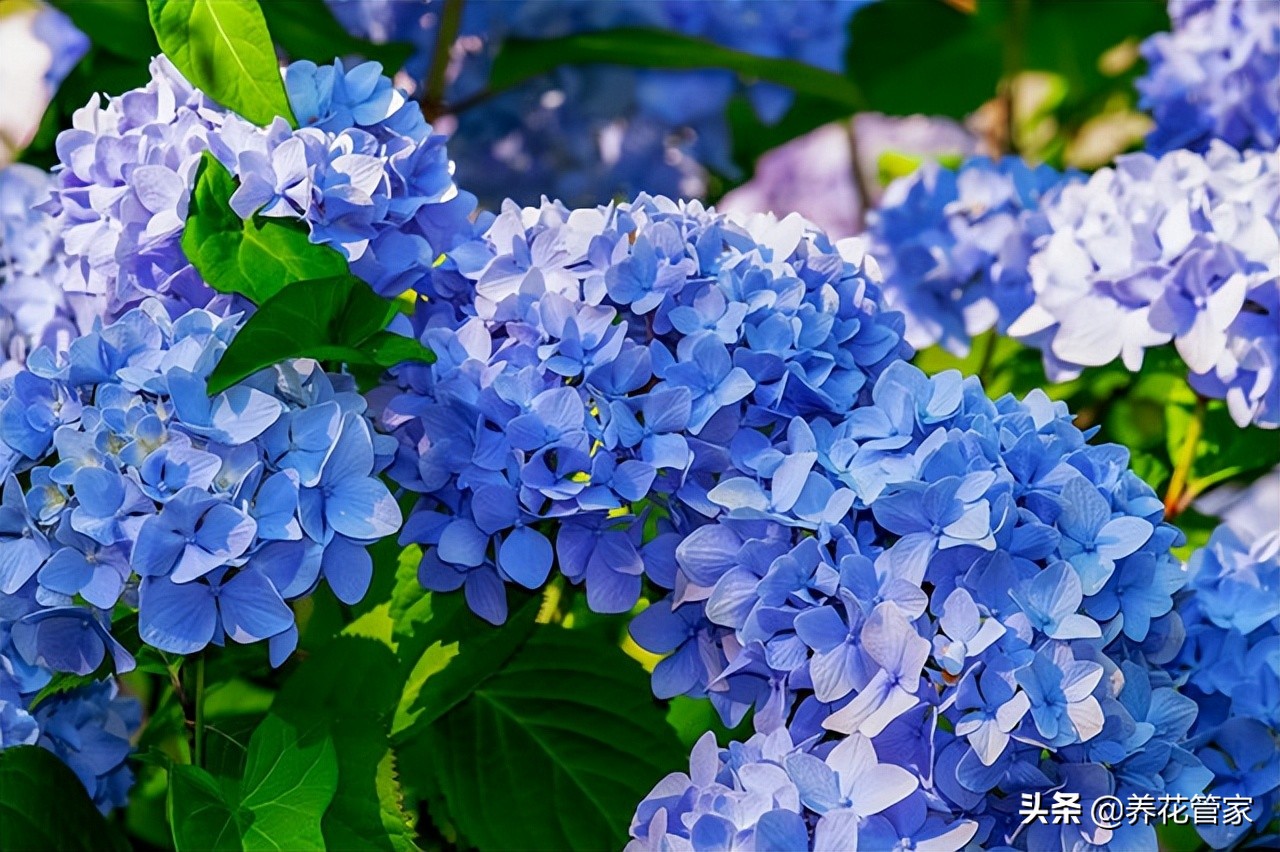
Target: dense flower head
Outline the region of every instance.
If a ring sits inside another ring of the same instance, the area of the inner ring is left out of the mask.
[[[376,437],[365,417],[365,403],[348,376],[325,374],[313,360],[286,361],[210,398],[206,381],[240,322],[195,308],[175,320],[154,299],[73,342],[64,358],[38,349],[25,369],[0,384],[0,607],[22,599],[34,607],[15,616],[9,632],[26,664],[89,675],[109,657],[118,672],[132,668],[132,658],[111,634],[111,616],[119,604],[137,608],[140,638],[163,651],[187,655],[228,639],[241,643],[269,640],[271,661],[277,665],[292,651],[298,636],[288,601],[310,593],[322,579],[348,604],[362,598],[372,575],[366,544],[398,530],[401,513],[377,474],[390,459],[389,439]]]
[[[1029,261],[1034,303],[1009,327],[1009,333],[1041,348],[1050,380],[1074,378],[1084,367],[1104,365],[1120,357],[1131,371],[1140,368],[1146,348],[1172,343],[1189,368],[1191,386],[1207,397],[1224,399],[1236,423],[1280,427],[1280,170],[1275,151],[1241,153],[1215,142],[1204,155],[1179,150],[1157,158],[1146,153],[1122,156],[1113,168],[1100,169],[1087,182],[1068,185],[1045,202],[1044,213],[1051,233]]]
[[[823,0],[798,4],[753,0],[621,0],[614,2],[521,0],[509,3],[471,3],[464,6],[458,41],[454,45],[446,100],[453,105],[478,100],[458,113],[451,148],[462,183],[493,208],[507,197],[532,205],[544,194],[575,204],[595,204],[645,191],[657,195],[700,195],[708,171],[735,174],[726,109],[732,96],[744,91],[731,72],[720,70],[670,71],[603,66],[564,67],[505,92],[488,92],[489,70],[504,40],[511,38],[544,39],[619,27],[656,27],[706,39],[752,54],[791,59],[834,71],[842,68],[849,18],[868,0]],[[392,0],[330,0],[331,8],[350,30],[378,41],[406,41],[418,48],[403,70],[408,80],[423,81],[430,63],[443,4]],[[777,85],[753,84],[744,92],[764,121],[776,122],[791,104],[792,93]]]
[[[1170,551],[1182,534],[1162,521],[1162,503],[1129,468],[1124,447],[1089,445],[1064,408],[1041,393],[991,402],[978,381],[949,371],[930,378],[903,361],[883,369],[868,401],[838,421],[793,418],[785,428],[736,446],[708,484],[709,522],[677,534],[672,595],[638,614],[630,631],[640,646],[666,656],[653,670],[656,695],[707,695],[731,725],[753,709],[756,731],[771,736],[780,731],[826,760],[826,771],[807,759],[770,758],[788,770],[804,804],[803,826],[787,816],[789,829],[818,837],[831,809],[851,808],[863,818],[893,804],[881,821],[852,819],[862,848],[892,848],[885,838],[958,849],[972,837],[984,845],[1037,849],[1113,843],[1117,849],[1155,844],[1152,827],[1038,826],[1020,832],[1019,797],[1063,788],[1080,793],[1085,804],[1103,794],[1200,793],[1209,775],[1182,745],[1196,709],[1159,667],[1179,650],[1172,598],[1185,579]],[[845,777],[831,756],[853,750],[893,767],[905,805],[880,800],[871,789],[855,793],[857,770]],[[692,841],[692,848],[724,848],[688,833],[702,819],[667,808],[665,830]],[[634,836],[653,844],[653,802],[639,814]],[[829,848],[855,848],[845,839]]]
[[[51,180],[47,173],[28,165],[16,164],[0,170],[0,358],[0,375],[10,374],[22,367],[29,352],[42,345],[63,351],[87,320],[73,309],[74,299],[67,296],[59,285],[64,275],[64,258],[59,233],[52,218],[37,207],[48,199]]]
[[[1275,768],[1280,759],[1280,746],[1276,733],[1280,728],[1280,532],[1275,528],[1277,497],[1280,492],[1280,474],[1272,473],[1259,480],[1241,497],[1204,547],[1194,552],[1187,566],[1189,578],[1185,591],[1178,596],[1177,611],[1185,626],[1186,642],[1172,669],[1186,682],[1181,691],[1195,700],[1199,710],[1191,741],[1203,763],[1215,773],[1211,791],[1218,796],[1252,796],[1251,824],[1200,826],[1201,836],[1216,849],[1231,846],[1247,833],[1260,834],[1280,813],[1280,779]]]
[[[0,749],[34,744],[50,750],[68,765],[84,785],[97,807],[104,812],[123,806],[134,778],[125,761],[132,749],[131,738],[141,725],[141,707],[135,699],[122,696],[113,677],[41,698],[39,693],[51,683],[53,672],[45,666],[28,662],[21,648],[26,639],[18,623],[23,616],[40,609],[32,588],[15,595],[0,594]]]
[[[388,390],[380,403],[382,426],[398,437],[401,448],[390,474],[398,484],[422,495],[401,539],[428,545],[419,578],[431,590],[464,588],[472,608],[493,622],[505,619],[504,580],[536,589],[554,565],[574,583],[585,583],[588,602],[596,611],[625,612],[637,602],[644,573],[669,588],[674,567],[668,544],[675,528],[720,511],[709,493],[718,473],[737,459],[764,480],[786,469],[788,494],[759,492],[758,500],[819,519],[839,517],[842,495],[818,482],[802,488],[813,459],[805,449],[789,462],[771,448],[769,434],[783,435],[794,417],[831,425],[869,396],[871,383],[884,367],[910,353],[901,339],[901,317],[879,309],[879,292],[860,256],[847,259],[798,216],[734,220],[695,203],[641,195],[635,202],[572,211],[554,202],[523,209],[509,202],[478,239],[452,253],[427,300],[418,304],[414,330],[439,356],[434,366],[401,366],[398,393]],[[645,541],[646,525],[665,533]]]
[[[1058,187],[1079,179],[1075,174],[1062,175],[1048,166],[1031,167],[1015,156],[995,160],[979,157],[968,160],[955,172],[931,162],[889,186],[878,209],[869,214],[869,250],[884,270],[886,300],[907,317],[907,341],[917,349],[939,344],[958,354],[966,354],[972,337],[996,327],[1002,333],[1031,303],[1033,298],[1027,268],[1028,259],[1048,232],[1048,224],[1039,207],[1043,199]]]
[[[64,238],[68,262],[65,290],[103,299],[106,316],[117,317],[147,298],[160,298],[175,317],[194,306],[225,314],[241,306],[207,287],[180,247],[193,180],[203,152],[208,150],[240,180],[231,206],[245,219],[255,214],[304,220],[313,242],[340,249],[356,274],[385,296],[399,294],[430,274],[432,263],[466,225],[474,200],[454,186],[444,141],[372,62],[345,69],[340,61],[320,68],[309,62],[294,62],[285,73],[286,90],[300,126],[296,131],[281,117],[262,129],[221,107],[187,82],[164,56],[151,63],[152,80],[144,87],[103,101],[97,96],[75,114],[72,127],[58,136],[56,182],[51,205]]]
[[[1275,86],[1280,74],[1280,16],[1270,0],[1170,0],[1169,9],[1174,31],[1152,35],[1142,44],[1142,54],[1149,64],[1148,73],[1136,82],[1141,95],[1140,106],[1151,112],[1156,122],[1146,144],[1157,155],[1181,148],[1204,152],[1215,138],[1240,149],[1273,150],[1280,142],[1280,87]]]

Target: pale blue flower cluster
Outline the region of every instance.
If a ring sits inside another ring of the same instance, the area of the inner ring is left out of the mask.
[[[768,447],[795,416],[821,422],[870,400],[870,385],[886,365],[910,353],[901,339],[901,317],[878,309],[879,292],[858,258],[847,259],[799,217],[734,220],[694,203],[643,196],[631,203],[574,210],[549,202],[524,210],[509,202],[478,239],[452,253],[427,300],[418,304],[414,330],[439,356],[435,365],[398,368],[399,391],[381,401],[381,424],[401,441],[391,478],[422,497],[402,533],[402,542],[428,544],[419,575],[425,587],[442,591],[463,587],[472,609],[494,623],[506,618],[505,582],[539,588],[554,565],[574,584],[585,583],[588,603],[599,612],[626,612],[637,602],[644,574],[667,588],[675,581],[669,534],[676,528],[722,511],[708,494],[736,454],[744,453],[752,470],[766,477],[783,460]],[[776,502],[827,524],[844,514],[840,494],[819,485],[815,491],[796,490]],[[665,532],[646,539],[646,524]]]
[[[1062,789],[1080,793],[1085,804],[1102,795],[1199,793],[1211,775],[1183,745],[1196,709],[1160,668],[1177,653],[1182,638],[1171,610],[1184,575],[1169,551],[1182,534],[1162,521],[1161,501],[1129,468],[1124,447],[1088,445],[1063,406],[1040,393],[990,402],[978,381],[950,371],[931,378],[902,361],[882,370],[870,398],[837,421],[796,417],[767,436],[741,432],[709,484],[700,525],[684,524],[667,548],[674,558],[674,593],[637,615],[630,632],[642,647],[666,656],[653,671],[657,696],[707,695],[730,725],[753,708],[755,729],[776,739],[714,782],[746,794],[751,806],[733,807],[735,796],[657,789],[641,808],[632,832],[641,848],[723,849],[724,838],[760,838],[770,807],[799,815],[770,817],[767,835],[787,838],[778,848],[856,848],[922,848],[958,849],[972,839],[986,847],[1075,848],[1084,843],[1128,849],[1155,847],[1153,826],[1044,825],[1020,830],[1020,795]],[[761,804],[756,785],[779,792],[772,804]],[[866,772],[887,777],[867,789],[857,779]]]
[[[1193,553],[1188,565],[1189,581],[1176,606],[1186,631],[1186,642],[1173,668],[1185,682],[1180,691],[1194,699],[1199,709],[1190,744],[1214,775],[1210,793],[1220,796],[1244,796],[1254,799],[1247,824],[1199,826],[1200,835],[1215,849],[1258,837],[1280,813],[1280,744],[1275,733],[1280,729],[1280,533],[1276,526],[1276,495],[1280,487],[1280,476],[1272,472],[1243,495],[1224,524],[1215,529],[1205,547]]]
[[[1047,373],[1052,382],[1075,378],[1084,367],[1104,365],[1120,357],[1131,371],[1141,367],[1146,349],[1172,342],[1189,369],[1191,385],[1206,397],[1224,399],[1238,425],[1280,426],[1280,168],[1274,151],[1241,153],[1215,142],[1204,155],[1179,150],[1157,158],[1147,154],[1125,155],[1114,166],[1096,171],[1087,182],[1064,186],[1042,209],[1051,233],[1028,262],[1035,302],[1008,328],[1010,334],[1042,349]]]
[[[35,744],[50,750],[68,765],[84,785],[95,804],[103,813],[124,805],[134,777],[125,760],[132,750],[131,739],[141,724],[141,707],[135,699],[122,697],[113,677],[48,696],[31,706],[40,693],[52,681],[53,673],[49,668],[29,661],[33,634],[23,624],[22,617],[40,609],[31,588],[17,595],[0,594],[0,749]]]
[[[467,227],[474,199],[455,187],[443,140],[372,62],[350,68],[296,62],[286,71],[286,87],[301,128],[294,130],[281,117],[262,129],[227,111],[190,85],[164,56],[153,60],[149,85],[102,102],[98,97],[76,112],[72,127],[58,136],[56,182],[50,207],[63,234],[68,266],[65,290],[105,300],[105,315],[116,318],[148,297],[161,299],[175,318],[192,306],[225,314],[239,306],[206,286],[179,246],[194,178],[203,151],[209,151],[240,180],[232,205],[243,218],[258,214],[302,219],[314,242],[335,247],[350,261],[353,271],[383,295],[399,294],[430,274],[431,264]]]
[[[1149,65],[1148,73],[1137,81],[1141,107],[1151,112],[1156,124],[1146,143],[1156,155],[1182,148],[1204,152],[1212,140],[1222,140],[1239,150],[1256,148],[1272,152],[1280,142],[1280,49],[1280,14],[1272,0],[1170,0],[1169,11],[1174,31],[1152,35],[1142,44],[1142,53]]]
[[[0,170],[0,358],[0,375],[9,375],[22,368],[29,353],[42,344],[63,352],[88,319],[73,309],[74,298],[63,292],[61,285],[65,272],[61,241],[53,219],[37,207],[48,199],[51,180],[48,174],[31,166],[16,164]]]
[[[1048,232],[1048,222],[1039,207],[1046,196],[1064,184],[1081,179],[1075,174],[1062,175],[1047,166],[1031,167],[1015,156],[996,160],[976,156],[954,171],[931,162],[889,186],[878,208],[869,214],[869,252],[878,259],[885,276],[885,294],[888,305],[906,314],[908,343],[919,349],[939,344],[957,355],[967,354],[972,337],[994,328],[1002,333],[1033,301],[1027,261]]]
[[[286,602],[310,593],[323,579],[345,603],[360,600],[370,582],[372,567],[365,545],[399,529],[400,510],[376,474],[391,460],[390,438],[376,437],[364,415],[365,403],[348,377],[326,375],[312,360],[285,361],[211,398],[206,380],[240,323],[197,308],[172,321],[158,301],[147,301],[116,321],[72,342],[64,358],[37,349],[24,370],[0,383],[0,607],[24,600],[34,607],[10,617],[13,640],[26,664],[83,675],[95,672],[109,655],[117,672],[132,668],[132,658],[110,632],[117,605],[137,606],[141,639],[162,651],[188,655],[212,643],[269,641],[271,661],[278,666],[298,641],[293,612]]]
[[[716,70],[662,71],[603,66],[564,67],[506,92],[490,93],[487,87],[491,63],[507,38],[543,39],[626,26],[668,29],[757,55],[791,59],[833,71],[842,69],[849,18],[869,0],[822,0],[800,4],[752,0],[622,0],[615,2],[522,0],[509,3],[469,3],[464,6],[459,38],[453,46],[447,102],[457,104],[484,97],[457,115],[457,129],[450,143],[461,183],[495,209],[504,197],[532,205],[545,194],[575,205],[590,205],[643,192],[670,196],[702,194],[706,171],[735,175],[727,110],[730,99],[743,91],[763,121],[776,122],[793,102],[790,90],[765,83],[742,87],[731,72]],[[418,49],[404,69],[410,80],[422,82],[430,63],[443,4],[392,0],[330,0],[331,9],[352,31],[377,41],[407,41]]]

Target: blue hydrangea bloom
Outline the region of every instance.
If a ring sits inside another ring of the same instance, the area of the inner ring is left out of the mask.
[[[1043,209],[1050,233],[1028,261],[1034,301],[1008,328],[1010,334],[1042,349],[1050,380],[1073,379],[1084,367],[1104,365],[1120,357],[1131,371],[1140,368],[1146,348],[1172,343],[1188,366],[1190,384],[1204,396],[1223,399],[1238,425],[1280,426],[1280,210],[1280,175],[1274,150],[1240,153],[1216,141],[1203,155],[1179,150],[1157,158],[1147,154],[1126,155],[1085,182],[1068,185],[1046,200]]]
[[[730,806],[741,793],[684,794],[688,782],[664,781],[640,807],[632,827],[633,848],[723,848],[727,840],[783,838],[775,848],[950,848],[1075,848],[1084,843],[1154,849],[1151,827],[1052,826],[1052,834],[1020,828],[1020,796],[1065,786],[1088,801],[1104,795],[1201,793],[1213,775],[1189,749],[1195,702],[1178,694],[1166,667],[1182,643],[1173,601],[1186,577],[1170,551],[1182,534],[1162,521],[1161,501],[1129,468],[1124,447],[1089,445],[1064,408],[1037,391],[1023,399],[988,400],[978,380],[947,372],[930,378],[900,360],[884,366],[867,397],[842,417],[796,418],[767,434],[740,429],[707,484],[704,509],[672,520],[676,574],[652,573],[673,592],[637,616],[631,634],[641,646],[667,656],[654,671],[655,694],[707,696],[731,725],[753,710],[757,736],[773,744],[795,790],[754,811]],[[879,783],[861,789],[833,763],[861,751]],[[755,769],[735,779],[717,769],[702,776],[733,791],[780,773]],[[771,808],[793,811],[797,816],[767,816]],[[903,801],[876,798],[895,789]]]
[[[125,760],[132,751],[132,738],[141,724],[141,707],[138,700],[121,695],[113,677],[46,697],[34,705],[38,692],[50,683],[53,671],[28,657],[29,650],[22,647],[20,623],[23,617],[42,610],[30,586],[18,595],[0,594],[0,750],[21,745],[39,745],[61,758],[82,782],[93,801],[103,813],[124,805],[134,778]]]
[[[1280,73],[1280,22],[1272,3],[1252,0],[1169,0],[1169,12],[1174,31],[1152,35],[1142,44],[1142,53],[1148,64],[1148,72],[1137,81],[1141,107],[1151,112],[1156,124],[1147,140],[1148,149],[1159,155],[1182,148],[1203,152],[1215,138],[1241,150],[1254,148],[1271,151],[1280,143],[1280,92],[1274,84]]]
[[[667,532],[719,512],[716,499],[732,502],[743,516],[762,517],[793,511],[811,525],[835,523],[853,498],[847,489],[836,491],[814,472],[813,435],[794,418],[832,419],[870,397],[872,383],[884,368],[910,352],[901,339],[901,317],[878,309],[878,290],[856,255],[847,258],[797,216],[736,221],[693,203],[642,196],[634,202],[572,211],[554,202],[523,210],[509,202],[498,217],[482,222],[483,236],[451,253],[413,319],[418,336],[439,355],[436,365],[398,368],[398,391],[380,391],[381,424],[400,441],[392,479],[421,498],[401,537],[427,546],[419,576],[426,587],[441,591],[463,588],[473,609],[495,623],[505,619],[504,581],[536,589],[554,565],[574,583],[585,583],[589,605],[600,612],[625,612],[638,601],[644,574],[667,576],[670,559],[641,535],[650,520]],[[796,434],[791,459],[779,457],[766,434]],[[741,482],[714,480],[740,454]]]
[[[1186,633],[1186,642],[1173,667],[1187,682],[1182,691],[1196,701],[1199,712],[1189,741],[1214,776],[1210,792],[1220,796],[1247,796],[1253,799],[1249,823],[1198,827],[1201,836],[1214,848],[1224,848],[1261,835],[1280,809],[1280,781],[1274,770],[1280,758],[1275,733],[1280,727],[1280,712],[1275,696],[1280,695],[1280,663],[1276,651],[1280,635],[1280,535],[1275,530],[1274,511],[1280,478],[1273,472],[1253,485],[1227,514],[1227,520],[1214,530],[1207,544],[1192,555],[1187,566],[1189,579],[1186,590],[1179,595],[1177,609]]]
[[[211,151],[241,182],[231,204],[238,214],[295,218],[306,222],[313,242],[333,246],[345,255],[355,273],[383,295],[398,295],[429,274],[437,256],[470,230],[467,221],[475,200],[455,187],[444,141],[372,62],[347,69],[339,61],[328,67],[298,61],[285,70],[285,87],[302,127],[293,131],[282,118],[262,129],[225,110],[189,84],[165,57],[157,57],[151,64],[152,79],[146,86],[102,102],[98,97],[76,112],[72,127],[58,136],[54,194],[47,206],[55,215],[66,251],[66,291],[99,300],[99,311],[114,319],[149,297],[161,299],[175,318],[193,306],[226,314],[240,306],[208,289],[179,247],[194,175],[203,151]]]
[[[0,508],[0,599],[29,597],[37,606],[14,617],[11,631],[15,645],[29,663],[88,675],[110,655],[118,671],[133,663],[109,632],[111,614],[119,603],[138,607],[140,638],[163,651],[186,654],[229,640],[242,643],[269,640],[271,661],[279,665],[298,639],[288,601],[308,594],[324,579],[343,602],[360,600],[371,581],[371,562],[363,546],[400,529],[400,509],[377,475],[390,462],[394,441],[374,434],[351,377],[324,374],[312,360],[285,361],[210,399],[205,381],[241,323],[239,317],[224,319],[198,308],[172,320],[154,299],[71,343],[62,358],[40,349],[24,371],[0,382],[0,434],[5,482]]]
[[[868,250],[879,262],[885,277],[885,295],[890,306],[903,312],[907,319],[907,340],[917,349],[939,344],[959,355],[967,354],[971,338],[994,327],[1002,333],[1031,303],[1033,296],[1027,269],[1028,259],[1049,231],[1040,207],[1042,200],[1064,184],[1081,179],[1074,173],[1061,174],[1046,166],[1031,167],[1015,156],[994,160],[976,156],[953,171],[931,162],[889,185],[878,208],[869,212]]]
[[[608,3],[570,0],[563,2],[472,3],[464,6],[458,40],[453,44],[445,100],[451,104],[473,103],[440,123],[455,128],[450,144],[460,182],[494,209],[506,198],[533,205],[545,194],[573,205],[589,205],[644,192],[673,196],[701,195],[708,171],[733,175],[732,142],[726,111],[731,97],[744,92],[761,119],[776,123],[791,105],[793,95],[783,87],[759,83],[743,87],[731,72],[712,70],[641,70],[614,66],[566,67],[505,92],[488,93],[489,70],[504,40],[511,38],[543,39],[618,27],[654,27],[702,38],[755,55],[790,59],[834,71],[842,70],[849,18],[869,0],[820,0],[798,4],[751,0],[622,0]],[[443,3],[408,0],[330,0],[330,7],[349,30],[378,42],[403,40],[417,48],[399,78],[407,84],[422,84],[437,42],[436,28]]]

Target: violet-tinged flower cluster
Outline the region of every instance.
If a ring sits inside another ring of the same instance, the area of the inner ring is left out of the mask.
[[[534,2],[472,3],[464,6],[459,38],[454,44],[446,102],[455,105],[478,100],[456,114],[457,127],[450,144],[461,182],[494,209],[507,197],[531,205],[544,195],[587,206],[643,192],[669,196],[702,194],[707,171],[735,174],[726,109],[731,98],[744,90],[731,72],[719,70],[662,71],[605,66],[566,67],[502,93],[488,92],[489,70],[505,39],[545,39],[618,27],[654,27],[698,37],[753,54],[791,59],[838,72],[842,68],[849,18],[868,0],[823,0],[798,4],[753,0],[623,0],[607,3],[578,0],[550,3]],[[430,63],[443,4],[392,0],[330,0],[331,8],[350,30],[376,41],[406,41],[419,48],[405,67],[406,80],[423,81]],[[791,104],[792,94],[783,87],[755,83],[744,91],[763,121],[776,122]]]
[[[1001,333],[1033,303],[1027,260],[1048,233],[1049,225],[1040,208],[1042,200],[1063,185],[1080,179],[1074,174],[1062,175],[1048,166],[1031,167],[1015,156],[996,160],[980,157],[967,160],[956,172],[929,162],[911,175],[891,183],[878,208],[869,214],[869,252],[878,259],[885,276],[885,294],[888,304],[906,315],[908,342],[918,349],[940,344],[953,353],[966,355],[972,337],[996,327]]]
[[[172,321],[157,301],[148,301],[119,320],[72,342],[66,357],[55,361],[47,349],[34,352],[27,369],[0,383],[0,607],[26,600],[33,608],[13,616],[11,635],[26,664],[83,675],[96,671],[109,655],[117,672],[132,668],[132,659],[111,633],[111,615],[119,603],[137,607],[141,640],[164,651],[186,655],[229,639],[242,644],[269,639],[271,661],[277,665],[293,650],[298,637],[289,600],[309,594],[323,579],[345,603],[362,598],[373,570],[365,544],[395,532],[402,522],[398,506],[376,475],[391,459],[389,439],[376,437],[364,415],[365,403],[348,377],[327,375],[311,360],[286,361],[210,398],[206,380],[240,323],[197,308]]]
[[[389,474],[399,485],[422,495],[401,536],[402,542],[427,544],[419,575],[425,587],[444,592],[462,587],[473,610],[496,623],[506,618],[505,581],[536,589],[555,565],[573,584],[585,583],[588,603],[597,612],[627,612],[638,600],[644,574],[667,588],[673,584],[672,531],[721,511],[708,495],[721,471],[743,452],[749,469],[766,478],[784,459],[768,447],[792,417],[833,420],[870,397],[870,384],[886,365],[910,353],[901,339],[901,317],[879,311],[879,292],[858,259],[848,260],[798,216],[737,221],[691,203],[643,196],[631,203],[571,211],[553,202],[524,210],[509,202],[480,239],[451,253],[452,285],[442,275],[414,318],[417,334],[439,357],[434,366],[403,365],[381,404],[380,423],[400,440],[400,452]],[[835,523],[847,507],[835,489],[821,485],[776,497],[776,505],[822,523]],[[782,466],[805,480],[800,458]],[[647,523],[664,531],[653,540],[643,535]]]
[[[657,696],[708,695],[730,725],[754,708],[754,724],[765,740],[733,749],[718,770],[703,754],[690,782],[668,779],[640,806],[632,831],[636,849],[723,849],[725,840],[760,848],[855,848],[960,848],[972,839],[985,847],[1155,849],[1153,826],[1100,827],[1089,820],[1090,802],[1104,795],[1198,794],[1212,775],[1182,745],[1197,710],[1160,668],[1177,654],[1182,638],[1171,610],[1184,575],[1169,551],[1182,533],[1161,521],[1162,504],[1131,470],[1123,446],[1090,446],[1065,409],[1041,393],[991,402],[976,379],[949,372],[930,378],[900,361],[882,370],[869,400],[838,421],[797,417],[768,435],[743,430],[729,446],[729,458],[705,481],[710,522],[678,531],[666,552],[674,555],[674,593],[638,614],[630,630],[639,645],[665,657],[653,671]],[[1020,796],[1062,789],[1082,794],[1083,823],[1021,826]]]
[[[1200,711],[1190,741],[1203,762],[1214,774],[1211,792],[1220,796],[1251,796],[1250,824],[1198,826],[1200,834],[1214,849],[1233,845],[1247,835],[1261,836],[1280,815],[1280,736],[1280,562],[1280,532],[1276,527],[1276,495],[1280,490],[1280,474],[1271,473],[1253,485],[1233,510],[1227,522],[1215,529],[1207,545],[1193,554],[1188,565],[1189,582],[1176,607],[1186,629],[1186,643],[1173,668],[1185,681],[1181,691],[1195,700]],[[1258,518],[1240,517],[1251,510]]]
[[[141,707],[135,699],[120,696],[114,677],[46,697],[33,707],[32,702],[52,679],[52,670],[28,660],[33,635],[21,618],[40,609],[31,587],[15,595],[0,594],[0,749],[36,744],[54,753],[72,769],[102,813],[124,805],[134,778],[125,761],[131,750],[131,738],[141,725]]]
[[[89,321],[77,315],[60,285],[65,269],[60,237],[52,217],[36,208],[49,197],[50,176],[31,166],[16,164],[0,170],[0,358],[0,375],[9,375],[22,368],[28,354],[42,344],[61,352]]]
[[[1148,73],[1137,81],[1141,107],[1151,112],[1156,124],[1147,141],[1147,148],[1157,155],[1182,148],[1205,152],[1213,139],[1222,140],[1238,149],[1274,150],[1280,143],[1280,64],[1280,15],[1271,0],[1170,0],[1169,9],[1174,31],[1153,35],[1142,44],[1142,54],[1149,64]]]
[[[285,81],[292,108],[302,127],[294,131],[281,117],[262,129],[223,109],[191,86],[164,57],[156,58],[148,86],[102,102],[98,97],[76,112],[72,127],[59,135],[57,181],[51,206],[63,231],[69,268],[65,289],[104,299],[106,315],[116,317],[148,298],[160,298],[175,317],[194,306],[225,314],[238,307],[206,286],[179,247],[192,184],[202,152],[208,150],[240,179],[231,206],[245,219],[254,214],[302,219],[308,225],[312,241],[339,249],[351,263],[352,271],[383,295],[396,295],[428,276],[438,253],[451,246],[458,229],[469,234],[467,217],[475,201],[455,187],[443,140],[372,62],[349,69],[298,61],[286,70]]]
[[[1096,171],[1087,182],[1067,185],[1047,201],[1043,209],[1051,233],[1029,261],[1034,303],[1009,326],[1009,334],[1041,347],[1050,380],[1074,378],[1084,367],[1104,365],[1120,357],[1131,371],[1140,368],[1146,348],[1172,342],[1189,368],[1191,386],[1207,397],[1224,399],[1234,420],[1242,426],[1252,423],[1271,428],[1280,427],[1280,168],[1274,151],[1241,153],[1215,142],[1204,155],[1181,150],[1156,158],[1145,153],[1122,156],[1114,167]]]

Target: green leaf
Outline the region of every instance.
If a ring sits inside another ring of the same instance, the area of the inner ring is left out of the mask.
[[[215,777],[201,768],[190,765],[174,765],[169,772],[169,786],[166,809],[173,836],[174,849],[178,852],[206,852],[244,852],[233,801],[235,797],[233,783],[230,797]]]
[[[327,849],[370,849],[388,852],[415,852],[413,820],[406,812],[396,770],[396,758],[388,742],[389,721],[404,680],[398,660],[384,643],[356,636],[340,635],[302,663],[280,691],[272,711],[304,730],[327,726],[332,733],[338,760],[338,787],[332,803],[324,815],[322,827]],[[334,677],[334,672],[344,672],[343,677]]]
[[[412,54],[413,46],[403,42],[377,44],[354,37],[336,20],[328,4],[321,0],[272,0],[262,5],[262,12],[276,42],[292,60],[306,59],[321,64],[331,63],[335,57],[358,55],[380,63],[387,74],[394,75]]]
[[[497,629],[472,613],[462,594],[430,594],[428,612],[417,611],[418,621],[412,633],[400,639],[400,657],[413,663],[393,720],[392,735],[395,742],[406,742],[419,736],[443,715],[471,696],[478,686],[502,667],[533,634],[541,598],[528,594],[519,605],[513,607],[506,623]]]
[[[223,293],[241,294],[260,305],[290,284],[298,281],[344,275],[348,269],[345,258],[332,247],[310,243],[306,226],[295,220],[257,216],[244,220],[230,208],[229,201],[237,186],[234,176],[211,154],[205,151],[197,171],[181,243],[184,253],[212,288]]]
[[[301,732],[297,725],[269,714],[255,730],[249,741],[243,779],[216,778],[201,768],[185,765],[172,767],[168,807],[176,852],[210,849],[250,852],[325,848],[320,822],[337,789],[338,763],[333,741],[325,729]]]
[[[492,674],[465,701],[423,730],[424,746],[452,818],[464,836],[481,849],[620,849],[636,804],[665,774],[687,765],[687,754],[651,694],[647,678],[640,666],[615,647],[603,645],[579,631],[543,626],[503,667]]]
[[[250,741],[245,774],[241,787],[240,810],[252,814],[251,824],[241,827],[245,850],[321,849],[324,845],[320,819],[337,792],[338,762],[333,740],[327,735],[302,737],[296,727],[270,714],[256,730]]]
[[[254,0],[148,0],[149,17],[159,45],[181,73],[194,85],[222,105],[259,125],[267,125],[277,116],[285,117],[293,127],[297,126],[285,90],[271,38],[259,4]]]
[[[435,355],[415,341],[403,337],[404,343],[396,343],[397,336],[383,330],[397,312],[391,301],[378,297],[362,280],[346,275],[294,283],[267,299],[238,332],[220,359],[209,380],[209,393],[219,393],[258,371],[288,359],[305,357],[351,364],[373,364],[387,368],[406,360],[433,362]]]
[[[563,64],[607,63],[648,68],[697,69],[719,68],[734,71],[747,82],[770,82],[785,86],[798,93],[837,103],[850,112],[865,108],[866,103],[857,85],[847,77],[800,62],[756,55],[724,47],[708,40],[653,28],[627,27],[543,40],[510,39],[504,42],[494,62],[490,78],[490,88],[497,90],[505,89],[550,71]]]
[[[0,750],[0,848],[9,852],[41,852],[46,849],[73,852],[119,848],[106,822],[88,796],[83,785],[66,765],[49,751],[36,746],[17,746]]]

